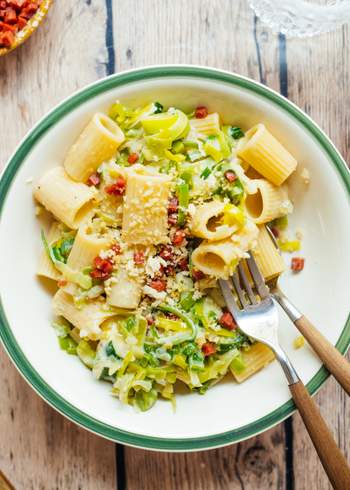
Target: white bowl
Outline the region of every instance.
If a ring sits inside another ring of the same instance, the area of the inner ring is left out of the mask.
[[[148,412],[138,413],[131,407],[122,405],[110,395],[110,385],[95,380],[78,359],[60,350],[50,324],[51,310],[51,297],[34,276],[40,245],[40,225],[35,217],[31,185],[27,181],[40,175],[50,167],[61,163],[67,150],[95,111],[106,110],[116,98],[136,106],[152,100],[189,110],[200,104],[220,112],[226,121],[247,128],[262,121],[299,161],[299,173],[304,166],[311,172],[311,183],[307,188],[298,175],[293,177],[291,186],[295,209],[291,222],[292,228],[301,228],[304,234],[302,255],[306,257],[306,270],[296,275],[286,272],[281,282],[286,293],[343,354],[350,342],[348,279],[350,268],[350,239],[349,172],[342,158],[328,138],[310,118],[286,99],[256,82],[234,74],[212,69],[189,66],[161,66],[140,69],[109,77],[91,85],[67,99],[44,117],[24,139],[10,160],[0,182],[1,219],[0,242],[1,271],[0,286],[2,307],[0,336],[11,359],[32,387],[50,404],[67,417],[84,427],[107,438],[140,447],[163,450],[195,450],[221,446],[253,436],[273,426],[291,414],[294,409],[286,381],[276,361],[241,385],[230,382],[219,383],[204,396],[189,393],[178,395],[175,414],[168,402],[159,402]],[[292,344],[297,332],[292,324],[281,313],[280,340],[302,379],[313,394],[328,377],[320,362],[307,346],[295,351]]]

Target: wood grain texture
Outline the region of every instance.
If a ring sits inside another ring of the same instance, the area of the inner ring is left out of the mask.
[[[16,371],[1,348],[0,355],[1,389],[0,422],[0,468],[17,490],[85,489],[98,490],[113,489],[115,480],[115,468],[114,445],[80,428],[57,413],[37,396]]]
[[[254,21],[252,12],[246,8],[246,2],[242,0],[194,0],[190,1],[186,0],[130,0],[126,2],[115,0],[113,4],[114,12],[114,34],[116,50],[116,63],[117,71],[135,67],[160,63],[186,63],[206,65],[235,71],[256,77],[258,73],[254,39],[253,35]],[[242,38],[245,27],[249,29],[244,36],[244,43]],[[123,22],[125,18],[129,18],[133,21],[129,23]]]
[[[126,479],[126,489],[131,490],[152,490],[156,489],[177,490],[227,490],[244,488],[246,490],[269,489],[281,490],[286,488],[285,479],[284,456],[284,435],[283,424],[278,427],[242,443],[221,449],[194,453],[183,453],[177,454],[150,452],[136,449],[126,448],[126,462],[127,466]]]
[[[46,22],[31,39],[17,50],[0,60],[0,164],[3,165],[21,138],[32,125],[55,104],[75,90],[105,74],[108,55],[105,44],[106,14],[104,3],[99,0],[75,2],[68,0],[58,0],[52,9]],[[0,347],[0,468],[17,490],[79,490],[108,490],[116,488],[115,445],[91,434],[68,421],[52,409],[37,396],[19,375],[8,359],[4,351]],[[82,49],[89,44],[89,50]],[[90,43],[91,36],[95,42]]]

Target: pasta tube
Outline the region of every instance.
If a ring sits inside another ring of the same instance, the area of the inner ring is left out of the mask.
[[[73,246],[68,258],[67,265],[75,270],[80,270],[92,264],[95,257],[98,256],[101,251],[107,249],[111,244],[111,238],[105,235],[103,236],[99,236],[91,231],[89,233],[89,226],[83,224],[79,229],[75,238]]]
[[[217,135],[220,131],[220,119],[218,113],[213,113],[203,118],[199,119],[195,118],[190,120],[190,124],[191,128],[195,130],[198,133],[205,135]]]
[[[260,271],[266,281],[274,278],[278,276],[284,272],[286,267],[283,259],[281,255],[275,246],[264,225],[259,228],[259,234],[257,240],[257,245],[254,251],[254,256]]]
[[[154,245],[168,242],[167,215],[167,210],[170,187],[170,178],[166,175],[153,172],[139,165],[135,165],[127,172],[127,186],[124,200],[122,230],[122,236],[125,242],[132,244]]]
[[[81,183],[76,183],[69,178],[62,167],[55,167],[44,174],[37,185],[34,191],[34,195],[37,200],[60,221],[70,228],[77,229],[91,214],[94,203],[94,199],[97,193],[96,189]]]
[[[141,280],[138,278],[130,277],[127,272],[123,267],[120,267],[115,278],[113,278],[112,284],[106,289],[107,295],[107,302],[112,306],[125,309],[136,309],[139,304],[141,296]]]
[[[264,179],[257,179],[252,181],[256,186],[256,192],[247,194],[245,202],[246,211],[253,221],[258,224],[266,223],[281,216],[285,215],[288,210],[285,203],[289,203],[286,190],[282,187],[277,187]]]
[[[53,299],[53,310],[56,316],[63,316],[63,317],[80,330],[80,337],[87,337],[92,340],[96,340],[101,332],[100,325],[107,319],[117,314],[111,311],[106,308],[106,303],[97,300],[91,301],[82,306],[80,309],[76,308],[72,296],[61,290],[58,290]]]
[[[241,353],[241,366],[235,367],[234,360],[231,364],[230,369],[236,381],[240,383],[263,368],[275,359],[274,353],[270,348],[265,345],[258,342],[251,345],[250,349],[246,351],[242,350]]]
[[[238,156],[251,165],[256,171],[275,185],[279,186],[294,172],[297,166],[297,161],[279,141],[268,131],[264,125],[260,123],[249,130],[246,134],[245,144],[238,150]]]
[[[228,278],[233,271],[238,262],[236,248],[230,239],[227,239],[211,243],[204,240],[193,252],[192,255],[192,260],[194,267],[200,270],[204,273],[217,278]]]
[[[192,222],[192,232],[195,236],[207,239],[209,241],[215,241],[230,237],[237,228],[237,226],[230,226],[226,224],[223,224],[224,212],[227,206],[225,203],[218,201],[211,201],[197,207]]]
[[[79,182],[86,182],[89,176],[99,167],[101,163],[113,157],[119,147],[123,142],[125,138],[124,134],[117,124],[113,120],[101,113],[96,113],[68,152],[64,161],[64,167],[68,175],[73,179]]]
[[[56,269],[51,260],[48,256],[46,250],[42,250],[39,260],[37,271],[37,275],[41,277],[45,277],[54,280],[59,280],[61,276],[60,272]],[[50,229],[47,236],[47,240],[50,245],[59,239],[61,235],[60,227],[58,222],[54,221],[51,225]]]
[[[209,242],[204,240],[192,253],[192,260],[194,267],[211,276],[217,278],[228,278],[233,272],[240,259],[246,258],[246,251],[256,248],[256,240],[258,233],[258,228],[254,223],[249,220],[244,226],[230,237],[216,242]]]

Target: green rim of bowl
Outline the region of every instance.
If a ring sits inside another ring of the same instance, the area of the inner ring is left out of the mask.
[[[350,194],[350,173],[343,159],[330,140],[312,120],[296,106],[282,96],[259,83],[238,75],[214,69],[191,66],[166,66],[143,68],[110,76],[87,87],[64,101],[43,118],[31,132],[27,135],[10,160],[2,176],[0,183],[0,213],[2,211],[7,194],[19,168],[32,148],[41,138],[48,131],[67,114],[88,100],[106,91],[132,83],[152,79],[168,77],[193,77],[241,87],[256,94],[281,108],[302,125],[307,132],[312,135],[329,158],[343,182],[349,196]],[[11,359],[21,374],[42,398],[61,413],[81,426],[108,439],[133,446],[157,450],[180,451],[202,450],[238,442],[270,428],[292,414],[295,409],[294,403],[290,400],[269,414],[251,423],[231,431],[204,437],[183,439],[177,438],[160,438],[141,435],[118,429],[91,417],[69,403],[49,386],[32,366],[21,350],[11,330],[1,303],[0,304],[0,337]],[[344,355],[350,343],[350,314],[335,347]],[[312,395],[321,387],[329,375],[323,366],[306,386]]]

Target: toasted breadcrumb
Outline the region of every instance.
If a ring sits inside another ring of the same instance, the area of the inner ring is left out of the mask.
[[[303,169],[300,175],[302,180],[305,185],[309,185],[310,181],[310,173],[308,169],[304,168]]]

